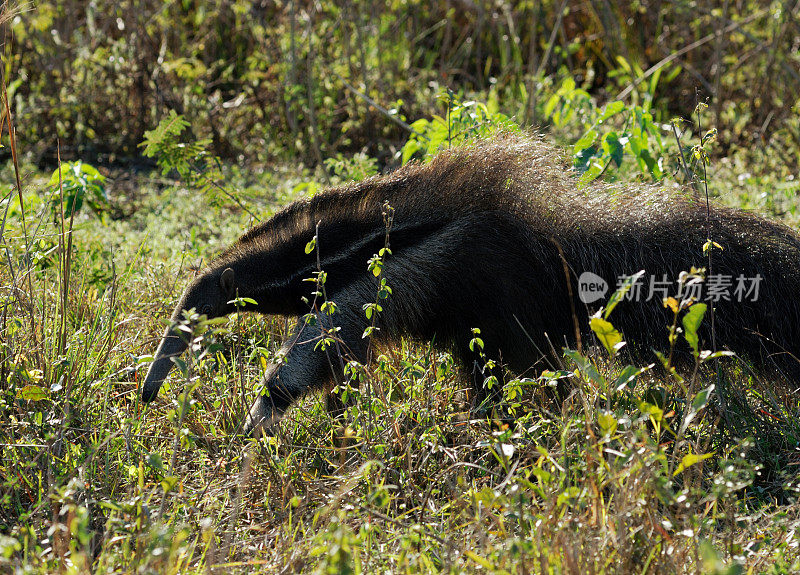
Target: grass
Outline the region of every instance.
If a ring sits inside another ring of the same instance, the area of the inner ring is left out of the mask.
[[[225,326],[207,326],[216,343],[198,345],[182,374],[174,372],[156,403],[143,407],[136,393],[167,316],[193,269],[229,243],[251,222],[246,212],[147,175],[111,182],[111,199],[128,216],[112,221],[82,210],[75,218],[71,252],[44,194],[44,177],[23,168],[26,230],[14,195],[0,206],[7,210],[0,292],[3,304],[0,346],[0,571],[190,573],[199,572],[436,573],[791,573],[800,569],[796,399],[777,386],[748,377],[746,367],[729,359],[721,380],[708,368],[683,387],[672,377],[647,372],[615,392],[607,383],[623,374],[624,365],[595,350],[565,359],[562,374],[573,393],[559,406],[548,379],[514,380],[505,390],[519,417],[513,426],[496,426],[469,413],[464,380],[449,355],[417,341],[378,351],[342,418],[332,419],[316,396],[291,409],[275,437],[252,442],[235,435],[263,370],[289,329],[285,319],[234,315]],[[297,193],[296,185],[315,176],[290,169],[246,178],[232,171],[228,174],[250,206],[265,217]],[[708,402],[698,401],[698,392],[714,382],[718,389]]]

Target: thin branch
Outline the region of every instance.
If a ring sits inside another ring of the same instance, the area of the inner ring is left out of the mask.
[[[634,80],[621,92],[612,100],[623,100],[631,93],[636,86],[662,68],[685,54],[715,39],[720,36],[734,31],[744,25],[770,13],[770,9],[763,9],[751,15],[720,30],[714,32],[674,52],[651,67],[640,76]]]
[[[350,91],[373,107],[390,120],[403,128],[407,131],[413,133],[422,138],[429,139],[425,135],[417,131],[413,127],[402,120],[395,115],[391,114],[389,111],[367,95],[357,89],[336,71],[328,69],[327,71],[337,77],[345,86]]]

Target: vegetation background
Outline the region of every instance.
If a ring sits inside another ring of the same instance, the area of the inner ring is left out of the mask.
[[[567,150],[582,185],[595,178],[676,186],[797,224],[800,186],[800,3],[795,0],[629,1],[588,0],[292,1],[3,1],[0,241],[0,571],[7,572],[526,573],[791,573],[800,570],[797,493],[800,433],[796,393],[750,375],[747,364],[728,357],[721,375],[703,354],[692,377],[652,374],[646,366],[625,366],[611,350],[566,351],[561,371],[509,382],[504,392],[519,421],[502,429],[469,417],[463,382],[449,355],[414,341],[388,350],[358,372],[361,388],[341,390],[355,397],[344,418],[333,421],[313,397],[291,412],[275,439],[249,442],[235,435],[261,375],[287,330],[287,320],[236,315],[223,325],[200,321],[194,331],[198,343],[158,401],[146,408],[137,399],[143,372],[177,296],[196,270],[245,229],[292,200],[333,184],[359,179],[498,129],[538,129]],[[563,379],[576,391],[562,407],[551,403],[547,389]],[[693,333],[686,309],[675,307],[676,326]]]

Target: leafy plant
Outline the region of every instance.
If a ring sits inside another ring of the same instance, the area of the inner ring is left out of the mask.
[[[427,161],[441,150],[457,146],[474,138],[488,137],[501,131],[519,131],[519,126],[506,116],[498,111],[496,101],[486,104],[476,101],[462,101],[449,89],[442,97],[448,107],[445,117],[435,115],[430,119],[420,119],[411,124],[412,132],[402,149],[401,157],[403,165],[418,155]]]
[[[214,200],[219,191],[258,221],[259,217],[242,203],[235,193],[223,185],[224,177],[222,173],[220,159],[206,151],[211,140],[199,139],[184,141],[182,135],[190,125],[182,115],[178,115],[174,110],[170,110],[169,114],[161,120],[156,128],[144,133],[144,140],[140,145],[145,156],[155,158],[164,176],[174,170],[189,186],[198,188],[201,192],[208,195]]]
[[[60,167],[53,172],[47,185],[51,191],[51,207],[58,218],[61,214],[56,212],[62,210],[62,194],[63,196],[63,215],[68,218],[79,212],[85,202],[95,213],[102,217],[109,208],[107,192],[105,186],[106,178],[93,166],[79,160],[78,161],[62,163]]]
[[[577,87],[573,78],[567,78],[556,92],[548,100],[545,106],[545,115],[557,126],[562,126],[570,122],[578,122],[584,131],[572,149],[575,166],[581,175],[580,182],[586,184],[600,177],[612,166],[621,167],[626,154],[634,158],[640,171],[655,181],[661,180],[666,172],[663,161],[664,146],[660,135],[661,128],[655,123],[648,106],[628,105],[621,101],[610,102],[600,109],[587,92]],[[615,129],[615,124],[621,127]]]
[[[334,157],[325,159],[324,164],[334,175],[333,183],[353,181],[357,182],[365,179],[378,173],[378,163],[376,159],[369,156],[365,152],[360,152],[348,158],[344,157],[342,154],[338,154]]]
[[[221,176],[217,170],[218,161],[209,154],[206,149],[210,143],[210,139],[202,139],[183,141],[181,137],[190,126],[189,122],[181,115],[177,114],[174,110],[170,110],[167,116],[161,120],[156,128],[144,133],[144,140],[140,145],[143,149],[144,156],[154,158],[163,175],[167,175],[174,169],[182,179],[202,178],[204,180]]]

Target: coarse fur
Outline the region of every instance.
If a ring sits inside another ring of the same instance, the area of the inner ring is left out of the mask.
[[[709,235],[725,249],[713,252],[713,274],[762,278],[758,299],[722,299],[715,304],[716,345],[747,357],[765,370],[776,369],[792,380],[799,379],[800,237],[788,227],[739,210],[705,206],[678,192],[656,187],[594,185],[580,191],[563,155],[538,137],[508,134],[442,153],[426,165],[410,164],[392,173],[328,191],[290,205],[269,220],[245,233],[190,284],[174,313],[174,322],[190,307],[213,318],[232,313],[235,294],[257,301],[245,309],[263,313],[300,317],[308,313],[315,285],[306,281],[320,268],[327,273],[326,294],[339,308],[332,317],[316,310],[315,326],[301,321],[282,351],[283,360],[267,370],[265,390],[252,407],[248,429],[277,420],[296,399],[340,376],[342,363],[316,348],[322,329],[338,326],[341,346],[349,357],[364,362],[367,342],[362,335],[369,323],[361,306],[375,300],[377,280],[367,269],[367,261],[383,247],[386,234],[384,204],[393,208],[390,248],[382,273],[393,290],[378,318],[376,337],[387,342],[405,335],[447,346],[468,372],[477,364],[476,401],[492,396],[484,387],[478,356],[469,349],[473,328],[479,328],[485,355],[517,373],[532,374],[553,362],[552,349],[576,344],[575,320],[583,338],[590,338],[588,317],[602,302],[587,306],[578,299],[577,278],[587,270],[609,281],[613,292],[615,279],[645,269],[647,278],[676,280],[681,271],[708,264],[702,249]],[[660,297],[622,302],[609,318],[633,346],[666,350],[671,313],[663,307]],[[172,365],[170,357],[181,353],[187,345],[168,328],[143,385],[143,400],[153,399]],[[701,343],[710,346],[710,331],[707,319],[700,330]],[[304,251],[318,229],[317,254]]]

